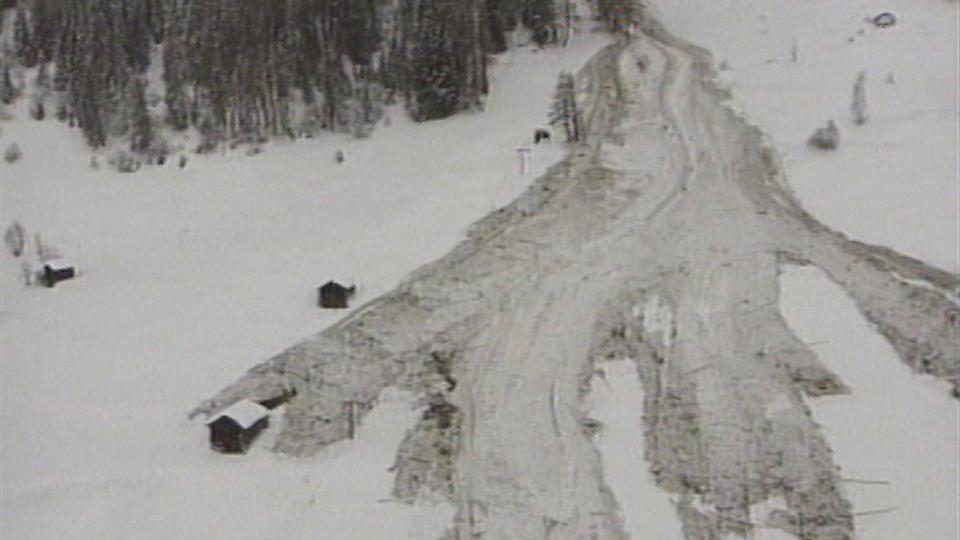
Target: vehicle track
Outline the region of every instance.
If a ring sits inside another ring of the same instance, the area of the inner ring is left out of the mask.
[[[785,263],[816,264],[848,291],[864,315],[883,333],[910,367],[958,385],[958,328],[948,322],[959,278],[889,250],[852,241],[807,215],[786,186],[776,159],[760,133],[724,105],[724,95],[713,83],[709,54],[668,34],[656,21],[648,18],[638,39],[622,40],[597,54],[577,77],[589,87],[586,140],[512,203],[478,222],[452,253],[414,272],[400,287],[364,306],[348,318],[259,365],[193,412],[208,414],[243,397],[263,399],[291,393],[276,450],[305,456],[348,436],[346,403],[372,407],[381,389],[394,384],[430,396],[431,407],[398,450],[396,495],[407,501],[431,491],[449,497],[459,508],[449,539],[626,539],[614,497],[606,486],[582,400],[597,365],[606,358],[633,358],[645,389],[643,414],[647,448],[637,451],[637,467],[649,467],[660,488],[675,494],[686,540],[748,536],[754,526],[776,527],[805,540],[853,539],[853,520],[827,440],[810,416],[805,400],[848,390],[791,331],[778,311],[778,267]],[[784,507],[761,517],[751,511],[757,504],[783,499]]]

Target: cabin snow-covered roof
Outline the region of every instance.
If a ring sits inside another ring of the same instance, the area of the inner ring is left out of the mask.
[[[55,258],[47,260],[41,262],[42,266],[51,268],[51,270],[62,270],[71,268],[75,268],[75,266],[67,260],[59,258]]]
[[[247,429],[262,418],[268,415],[269,411],[267,408],[255,402],[245,399],[239,401],[215,414],[210,419],[207,424],[212,423],[222,417],[227,417],[233,420],[244,429]]]

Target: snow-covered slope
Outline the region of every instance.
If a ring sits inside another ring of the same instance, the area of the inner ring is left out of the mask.
[[[784,159],[787,177],[807,209],[827,224],[859,240],[885,245],[952,271],[958,271],[958,138],[958,2],[937,0],[853,0],[839,3],[827,0],[651,0],[652,10],[671,32],[713,51],[716,63],[730,66],[718,74],[732,88],[735,104],[754,123],[766,131]],[[840,148],[834,153],[813,150],[805,144],[808,136],[832,117],[842,132]],[[854,125],[850,112],[853,84],[859,72],[865,71],[869,122],[862,126]],[[898,17],[897,25],[881,30],[863,20],[888,10]]]
[[[803,341],[812,344],[820,357],[852,390],[852,395],[819,398],[810,402],[812,411],[836,453],[836,461],[847,481],[844,488],[855,508],[855,519],[860,538],[867,540],[898,540],[906,538],[947,539],[960,537],[959,496],[957,480],[960,475],[960,412],[956,400],[931,378],[915,376],[904,366],[888,343],[869,327],[841,288],[816,269],[789,268],[781,277],[783,314]]]
[[[193,157],[182,171],[173,162],[130,175],[89,168],[89,154],[78,134],[55,122],[34,122],[21,110],[0,128],[0,147],[16,140],[25,156],[15,164],[0,163],[0,225],[16,219],[81,266],[82,276],[51,289],[22,287],[19,262],[3,253],[0,286],[0,425],[3,431],[0,453],[0,537],[21,539],[236,538],[398,538],[407,529],[412,539],[437,537],[434,520],[449,524],[446,507],[427,513],[377,501],[389,497],[388,458],[414,417],[406,401],[395,402],[367,425],[384,440],[359,439],[332,463],[328,454],[308,461],[289,461],[256,447],[250,459],[230,459],[208,451],[205,426],[186,421],[185,410],[210,391],[270,354],[342,317],[315,308],[315,288],[331,278],[358,284],[357,305],[393,287],[408,271],[449,251],[472,222],[513,198],[565,152],[560,141],[533,146],[533,129],[544,125],[558,71],[577,69],[610,38],[584,29],[569,48],[537,51],[525,46],[497,58],[486,112],[415,126],[398,114],[370,140],[357,140],[331,135],[314,140],[272,144],[263,155]],[[532,170],[519,175],[518,147],[532,148]],[[332,157],[337,149],[345,151],[346,162],[338,166]]]

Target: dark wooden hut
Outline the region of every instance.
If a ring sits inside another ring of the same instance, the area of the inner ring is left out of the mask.
[[[245,453],[260,433],[269,426],[269,410],[264,406],[249,400],[241,400],[211,417],[207,423],[210,433],[211,448],[216,451],[229,454],[238,454]]]
[[[329,281],[318,289],[319,296],[318,303],[320,307],[332,309],[347,308],[349,299],[353,296],[356,290],[355,286],[346,287],[334,281]]]
[[[48,287],[54,287],[58,282],[73,278],[77,274],[75,266],[61,259],[51,259],[43,262],[41,278],[44,285]]]

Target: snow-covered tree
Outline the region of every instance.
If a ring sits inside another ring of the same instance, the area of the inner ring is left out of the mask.
[[[153,142],[153,129],[151,120],[147,109],[144,84],[139,76],[132,76],[128,88],[128,123],[130,131],[130,149],[135,152],[143,152],[150,148]]]
[[[5,66],[0,77],[0,102],[7,104],[11,104],[21,94],[14,84],[10,68]]]
[[[553,0],[528,0],[522,14],[522,18],[523,24],[533,32],[533,39],[538,45],[543,46],[555,42],[555,34],[554,30],[556,20],[555,5]]]
[[[4,241],[11,254],[16,257],[20,257],[24,253],[26,246],[26,240],[27,234],[25,229],[16,219],[7,229],[4,234]]]
[[[563,127],[568,142],[580,141],[581,137],[581,129],[577,103],[575,78],[571,72],[565,71],[560,74],[554,95],[554,99],[549,118],[550,125]]]
[[[854,121],[857,125],[861,125],[865,124],[868,118],[867,109],[867,99],[865,87],[866,73],[861,71],[858,76],[854,85],[852,98],[851,109]]]

